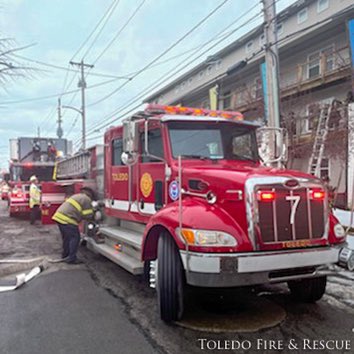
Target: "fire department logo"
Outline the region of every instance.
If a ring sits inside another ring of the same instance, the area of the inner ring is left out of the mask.
[[[172,181],[169,186],[169,195],[172,200],[175,201],[179,198],[179,186],[177,181]]]
[[[140,183],[140,188],[143,195],[146,198],[151,194],[153,186],[153,183],[151,175],[148,173],[144,173],[141,178]]]

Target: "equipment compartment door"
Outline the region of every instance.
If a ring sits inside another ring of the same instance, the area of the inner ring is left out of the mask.
[[[65,201],[66,193],[66,187],[60,185],[56,182],[42,182],[41,184],[42,190],[41,215],[41,221],[44,225],[48,224],[52,224],[56,223],[52,220],[52,217],[59,206]]]

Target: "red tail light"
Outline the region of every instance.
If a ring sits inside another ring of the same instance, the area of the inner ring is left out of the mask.
[[[325,191],[321,190],[311,190],[310,193],[310,199],[319,201],[323,201],[325,198]]]
[[[271,202],[275,200],[275,192],[271,191],[259,191],[257,194],[258,201],[267,202]]]

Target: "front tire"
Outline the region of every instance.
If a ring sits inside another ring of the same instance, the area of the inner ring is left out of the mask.
[[[313,278],[294,281],[289,281],[288,286],[293,297],[297,300],[307,303],[313,303],[321,299],[325,292],[326,288],[327,276],[323,276],[321,277]]]
[[[161,319],[166,322],[171,322],[181,319],[184,311],[184,272],[182,263],[178,249],[172,237],[167,233],[163,233],[159,238],[158,245],[157,280],[158,303],[160,312]]]

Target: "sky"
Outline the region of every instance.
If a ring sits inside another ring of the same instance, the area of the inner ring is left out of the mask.
[[[14,63],[28,67],[25,76],[10,80],[0,86],[0,168],[7,168],[9,158],[8,139],[23,136],[36,136],[38,127],[42,137],[56,137],[57,101],[60,96],[62,104],[79,109],[81,105],[81,94],[70,91],[78,90],[78,68],[69,65],[69,61],[81,62],[82,58],[86,64],[95,64],[93,69],[85,68],[87,88],[86,92],[87,146],[101,142],[105,129],[97,130],[99,125],[114,118],[123,118],[145,98],[205,59],[260,24],[262,20],[260,0],[74,0],[0,0],[0,38],[13,38],[13,48],[24,48],[15,52],[20,57],[11,57]],[[132,100],[155,80],[166,75],[193,54],[196,58],[205,47],[204,43],[221,30],[229,31],[241,26],[242,27],[188,67],[169,80],[162,79],[159,87],[142,95],[140,99]],[[72,141],[75,148],[80,148],[81,119],[74,109],[62,109],[64,137]],[[296,0],[278,0],[276,5],[279,12]],[[196,29],[190,30],[220,5],[219,9]],[[187,36],[170,50],[167,50],[189,31]],[[140,71],[155,59],[154,65],[136,75]],[[60,69],[38,63],[39,62],[64,68]],[[231,25],[240,16],[239,21]]]

